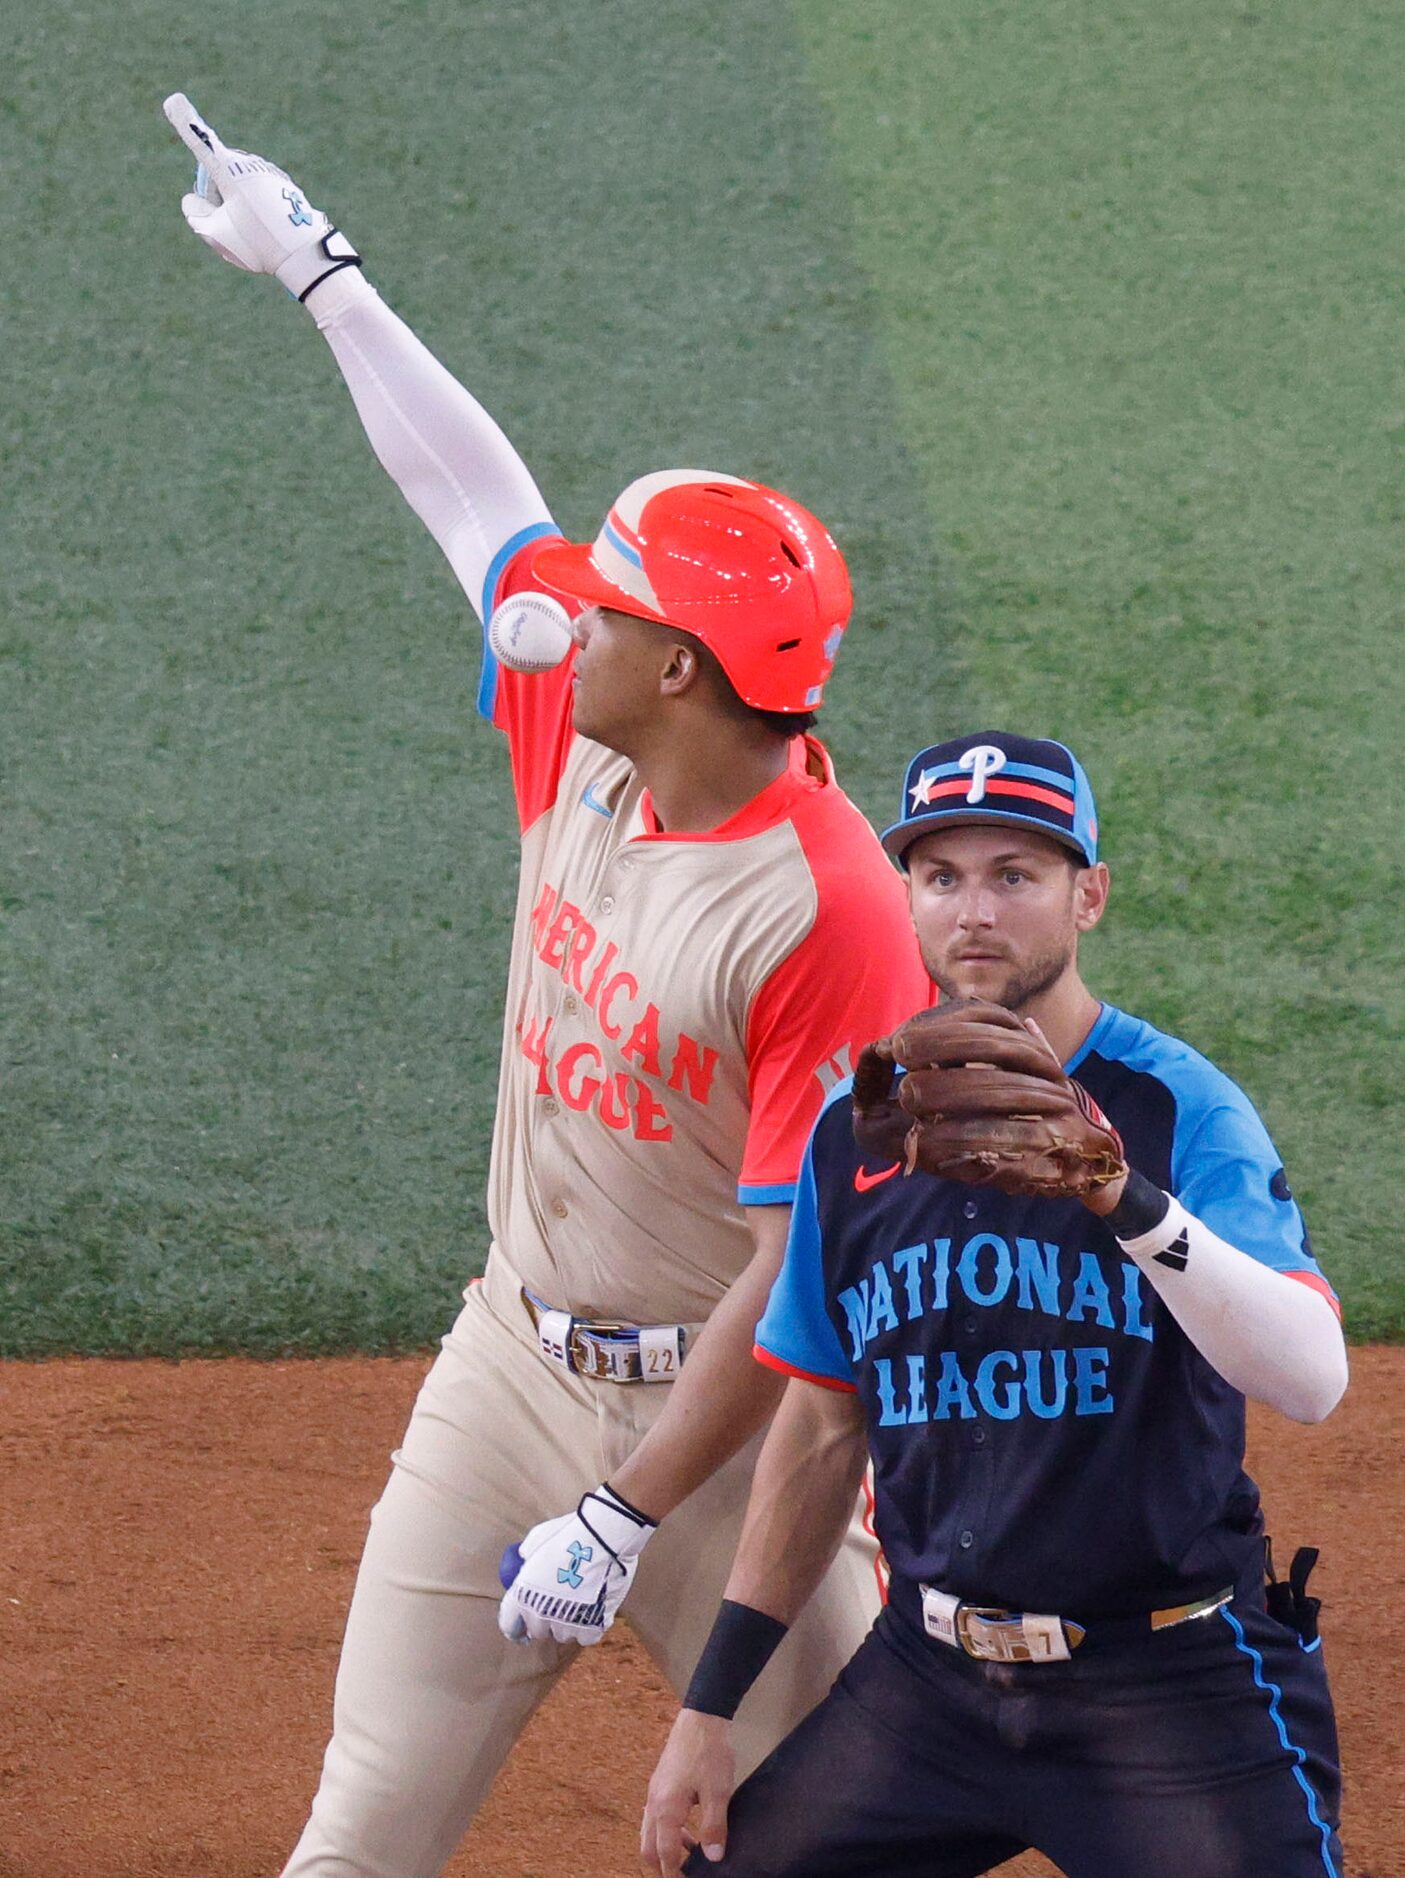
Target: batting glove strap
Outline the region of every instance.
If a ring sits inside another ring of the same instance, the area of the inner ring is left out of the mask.
[[[610,1555],[615,1564],[622,1567],[624,1561],[637,1557],[658,1524],[625,1500],[605,1481],[599,1488],[583,1496],[577,1507],[577,1515]]]
[[[312,292],[333,274],[350,267],[362,268],[362,257],[349,240],[339,229],[332,227],[321,238],[294,253],[276,270],[276,277],[300,303],[305,303]]]

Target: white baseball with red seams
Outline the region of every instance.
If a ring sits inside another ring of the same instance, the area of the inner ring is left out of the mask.
[[[555,668],[568,656],[572,642],[571,620],[564,606],[552,596],[527,591],[507,598],[492,612],[487,631],[488,644],[501,666],[522,674],[538,674]]]

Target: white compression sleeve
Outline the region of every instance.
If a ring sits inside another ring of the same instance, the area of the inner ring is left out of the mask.
[[[522,531],[552,520],[528,469],[495,421],[379,297],[357,268],[345,268],[331,275],[311,292],[306,303],[332,349],[377,457],[440,546],[476,612],[482,617],[484,578],[500,549]]]
[[[1168,1211],[1154,1227],[1134,1237],[1118,1236],[1122,1248],[1152,1283],[1184,1332],[1215,1370],[1236,1389],[1300,1422],[1320,1422],[1338,1402],[1347,1383],[1347,1355],[1341,1327],[1330,1301],[1317,1290],[1267,1266],[1223,1240],[1173,1198],[1167,1195]]]

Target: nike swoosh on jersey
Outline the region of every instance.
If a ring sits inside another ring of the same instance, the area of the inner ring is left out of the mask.
[[[614,812],[610,807],[596,797],[593,783],[588,783],[582,793],[581,800],[584,805],[608,819],[612,819]]]
[[[901,1163],[894,1162],[891,1166],[870,1175],[862,1166],[855,1170],[854,1181],[855,1190],[861,1193],[892,1177],[900,1171]]]

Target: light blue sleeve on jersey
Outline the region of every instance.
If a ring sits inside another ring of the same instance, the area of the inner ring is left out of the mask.
[[[856,1386],[854,1369],[826,1310],[821,1228],[819,1220],[814,1162],[816,1135],[824,1116],[837,1098],[848,1095],[848,1078],[830,1096],[807,1144],[796,1189],[784,1261],[755,1332],[758,1349],[775,1360],[775,1366],[810,1379],[851,1391]]]
[[[1180,1075],[1171,1080],[1178,1106],[1172,1158],[1172,1189],[1183,1205],[1221,1238],[1276,1271],[1321,1273],[1311,1252],[1303,1216],[1290,1192],[1281,1160],[1256,1110],[1241,1090],[1207,1063],[1192,1056],[1189,1067],[1204,1068],[1187,1089]]]
[[[499,549],[490,563],[483,585],[480,610],[483,638],[483,659],[476,704],[479,715],[491,723],[495,714],[499,666],[488,640],[488,629],[498,598],[499,585],[510,564],[521,550],[533,541],[559,532],[552,520],[532,523],[518,530]]]
[[[744,1206],[788,1205],[793,1203],[796,1191],[795,1183],[780,1183],[764,1186],[737,1185],[737,1202]]]

